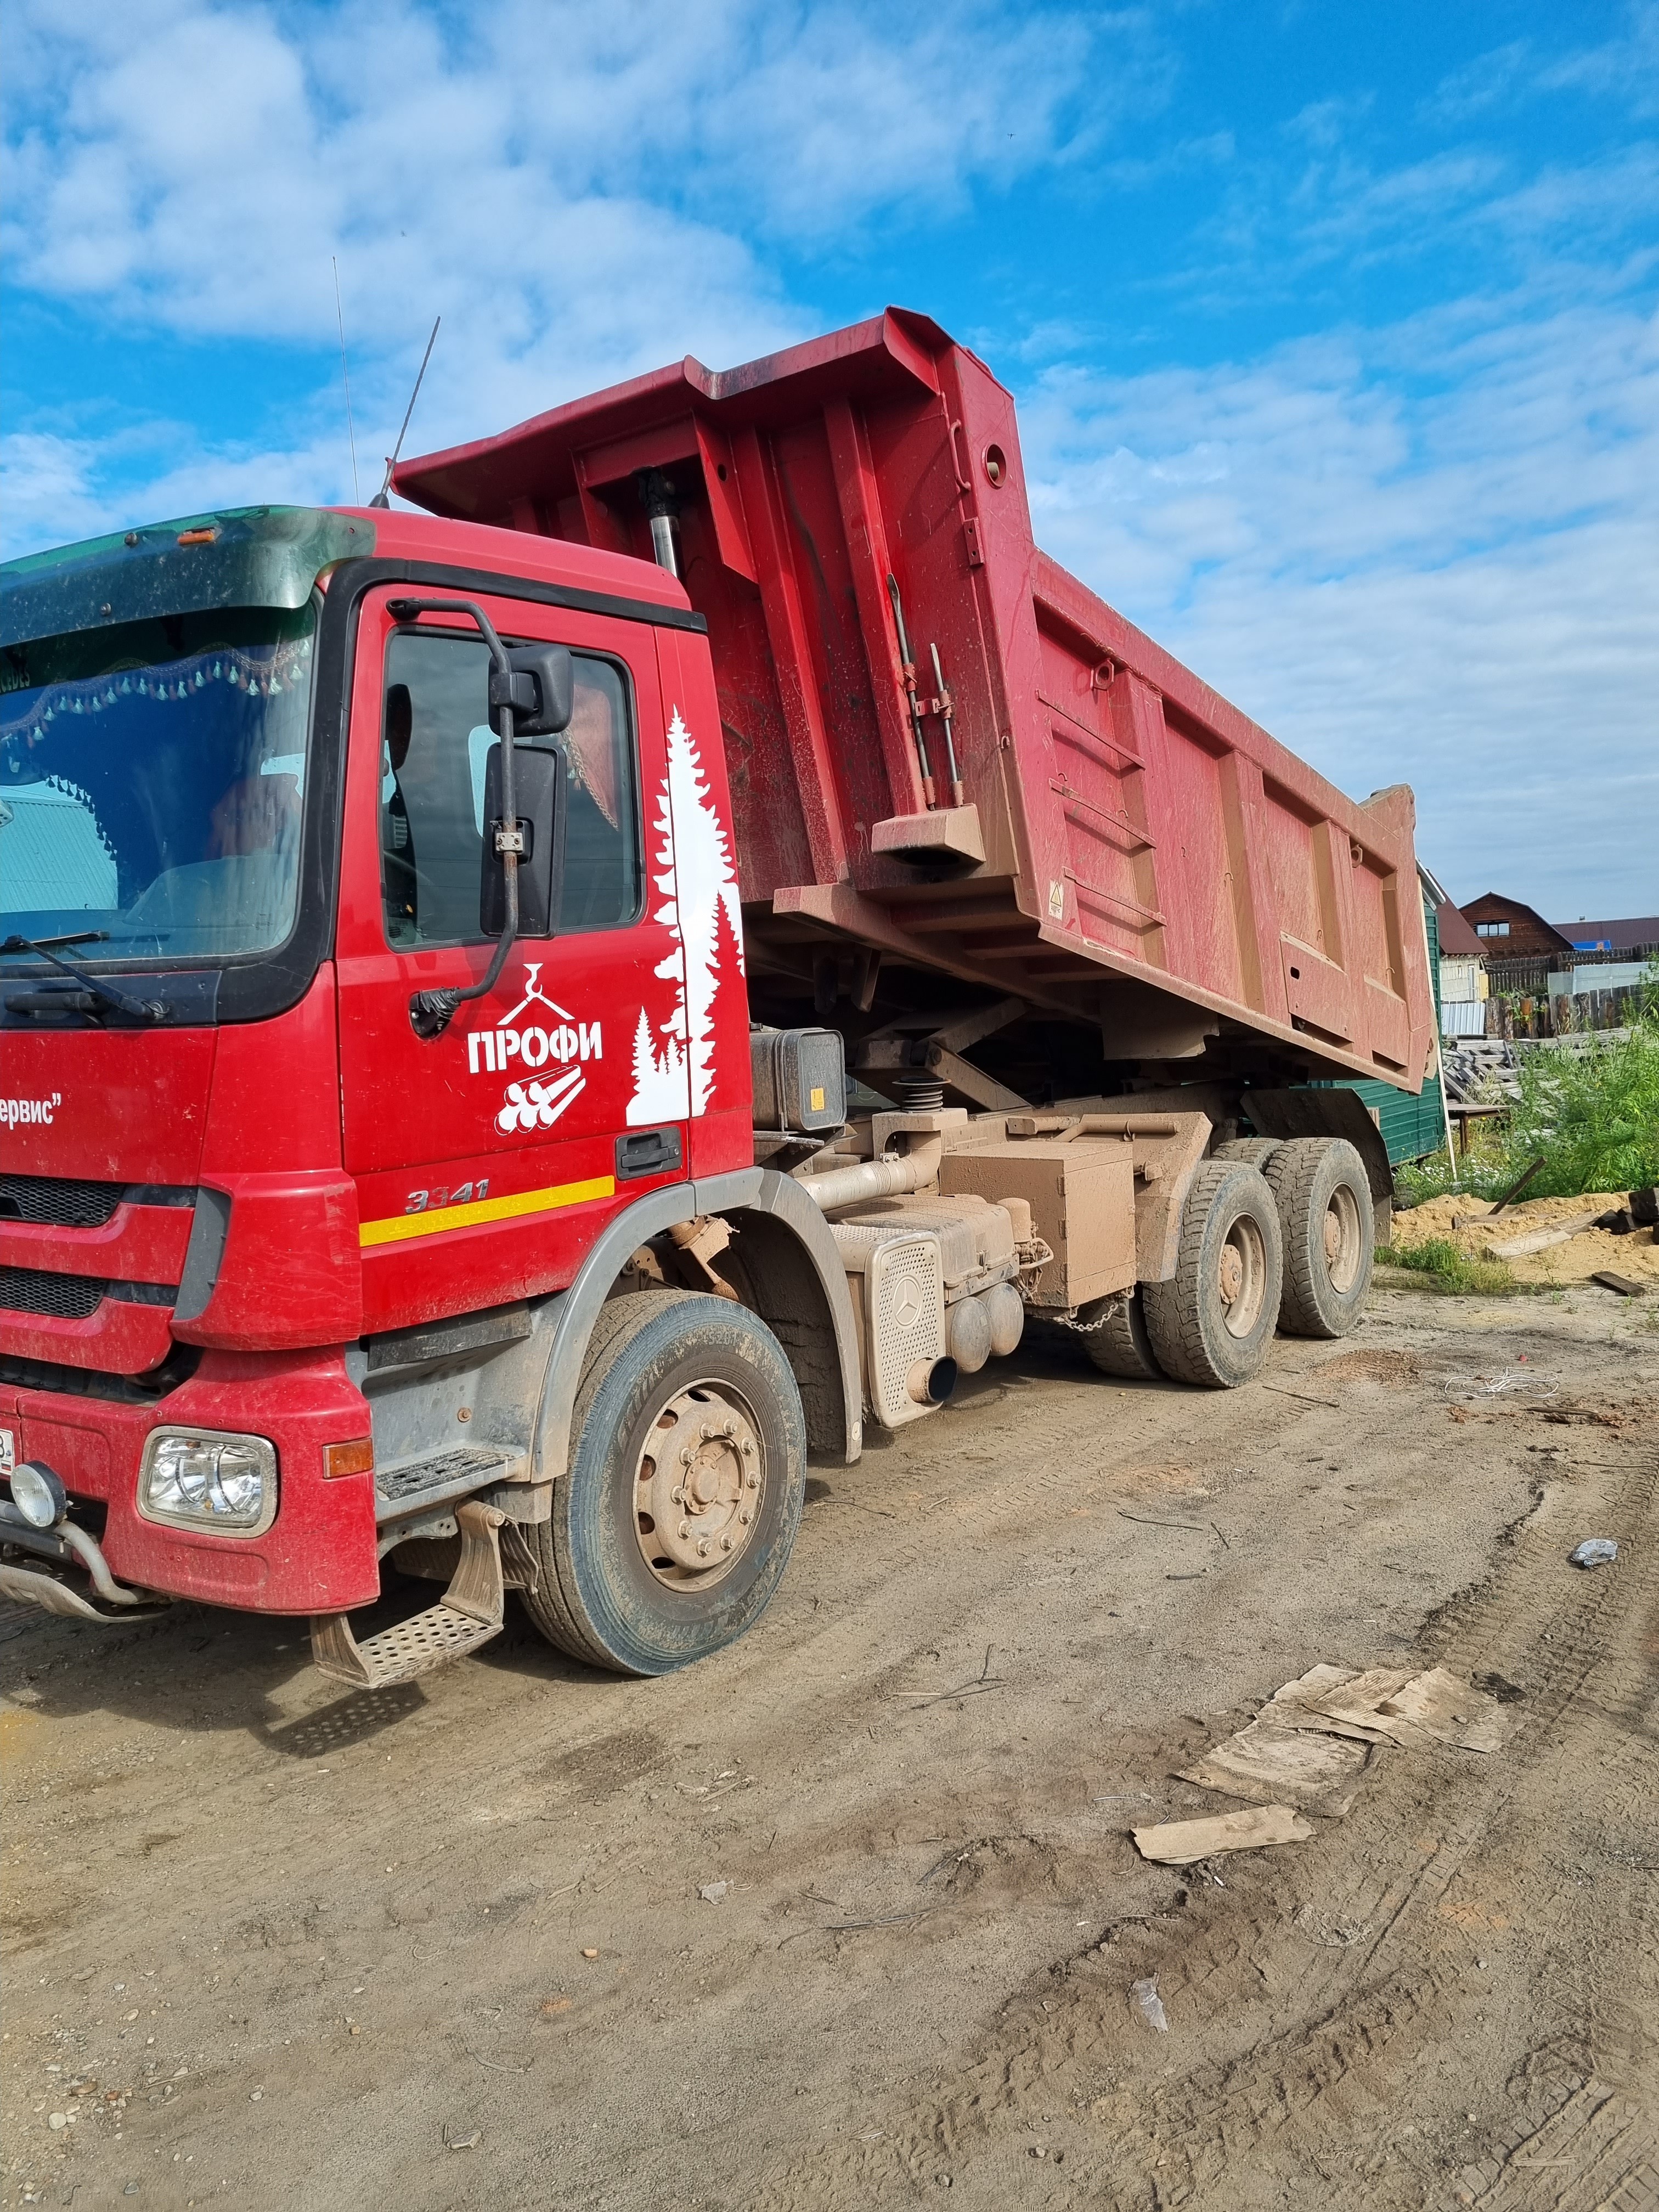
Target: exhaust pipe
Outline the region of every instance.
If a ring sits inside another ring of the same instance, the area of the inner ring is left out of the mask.
[[[953,1393],[958,1376],[957,1362],[946,1355],[935,1360],[919,1360],[910,1369],[907,1377],[907,1387],[910,1398],[920,1406],[936,1407],[943,1405]]]

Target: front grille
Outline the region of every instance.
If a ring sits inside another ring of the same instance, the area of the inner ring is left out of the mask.
[[[64,1227],[92,1228],[106,1224],[122,1200],[125,1187],[121,1183],[9,1174],[0,1176],[0,1218]]]
[[[57,1273],[41,1270],[0,1267],[0,1306],[20,1311],[62,1319],[84,1319],[93,1315],[110,1288],[106,1279]]]
[[[89,1316],[106,1296],[118,1302],[171,1308],[177,1301],[177,1286],[93,1278],[34,1269],[0,1267],[0,1307],[58,1318],[81,1319]]]

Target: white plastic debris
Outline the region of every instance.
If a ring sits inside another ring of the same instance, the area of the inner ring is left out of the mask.
[[[1618,1545],[1613,1540],[1597,1536],[1581,1542],[1570,1556],[1571,1564],[1582,1569],[1589,1569],[1613,1563],[1618,1558]]]
[[[703,1900],[715,1905],[722,1900],[731,1887],[728,1881],[723,1880],[702,1885],[699,1890],[699,1896]]]
[[[1169,2033],[1168,2017],[1158,1990],[1157,1977],[1135,1981],[1131,1986],[1130,1996],[1133,2007],[1143,2021],[1152,2029],[1161,2033]]]

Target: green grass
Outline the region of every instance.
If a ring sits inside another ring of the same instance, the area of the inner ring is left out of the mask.
[[[1428,1238],[1413,1245],[1382,1247],[1376,1255],[1378,1264],[1422,1273],[1431,1279],[1434,1287],[1462,1295],[1499,1295],[1518,1288],[1510,1268],[1501,1262],[1474,1257],[1449,1238]]]
[[[1583,1047],[1524,1052],[1517,1072],[1521,1095],[1501,1127],[1485,1126],[1468,1157],[1453,1163],[1443,1151],[1422,1162],[1402,1166],[1396,1179],[1401,1201],[1409,1206],[1454,1189],[1495,1200],[1536,1157],[1545,1164],[1525,1188],[1523,1199],[1628,1190],[1659,1182],[1659,1006],[1650,1003],[1623,1037],[1591,1039]]]

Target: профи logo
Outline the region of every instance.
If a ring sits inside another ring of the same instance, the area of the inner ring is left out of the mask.
[[[550,1067],[555,1071],[545,1078],[507,1083],[495,1125],[503,1134],[551,1127],[586,1086],[585,1063],[603,1058],[601,1023],[581,1021],[542,991],[538,979],[541,963],[526,963],[525,995],[496,1027],[471,1032],[467,1037],[469,1072],[501,1074],[515,1061],[526,1071]],[[522,1018],[533,1009],[544,1009],[552,1020],[547,1024]]]

